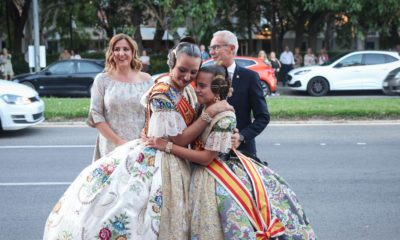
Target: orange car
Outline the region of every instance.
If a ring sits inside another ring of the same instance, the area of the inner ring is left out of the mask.
[[[271,66],[267,65],[262,59],[252,57],[240,56],[236,56],[235,59],[236,64],[242,67],[244,67],[252,70],[258,73],[260,77],[261,81],[261,85],[264,93],[264,96],[270,95],[271,93],[275,93],[277,89],[277,80],[275,76],[274,72]],[[210,64],[214,64],[214,60],[210,59],[204,62],[202,66],[205,66]]]

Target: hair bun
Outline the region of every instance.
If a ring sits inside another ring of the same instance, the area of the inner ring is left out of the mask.
[[[196,44],[196,42],[194,38],[189,36],[185,36],[187,37],[183,37],[179,42],[180,43],[184,42],[194,44]]]

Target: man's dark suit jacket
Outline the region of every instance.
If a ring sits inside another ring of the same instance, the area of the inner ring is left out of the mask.
[[[244,142],[242,142],[238,149],[244,153],[256,156],[256,150],[255,137],[261,133],[269,123],[270,118],[266,102],[263,93],[259,76],[256,72],[236,65],[235,71],[232,77],[232,84],[234,91],[232,97],[228,98],[228,102],[234,107],[237,120],[237,127],[239,130],[240,134],[244,136]],[[254,121],[252,121],[252,112],[254,117]]]

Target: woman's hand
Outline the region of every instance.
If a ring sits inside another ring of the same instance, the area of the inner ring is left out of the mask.
[[[222,100],[215,103],[210,106],[205,110],[212,118],[219,113],[226,111],[231,111],[235,112],[234,111],[233,105],[232,107],[226,100]]]
[[[145,146],[148,147],[155,148],[159,150],[164,151],[166,147],[167,143],[167,141],[161,138],[155,137],[149,137],[145,142]]]

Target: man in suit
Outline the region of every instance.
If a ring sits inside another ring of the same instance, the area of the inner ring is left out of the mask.
[[[238,49],[238,42],[237,38],[232,32],[225,30],[214,33],[210,45],[209,52],[215,63],[219,63],[227,67],[229,75],[232,80],[233,94],[227,101],[234,107],[237,120],[237,127],[239,131],[236,135],[235,145],[246,155],[256,157],[256,150],[255,137],[259,135],[265,128],[268,125],[270,118],[266,102],[263,93],[259,76],[256,72],[236,65],[234,58]]]

